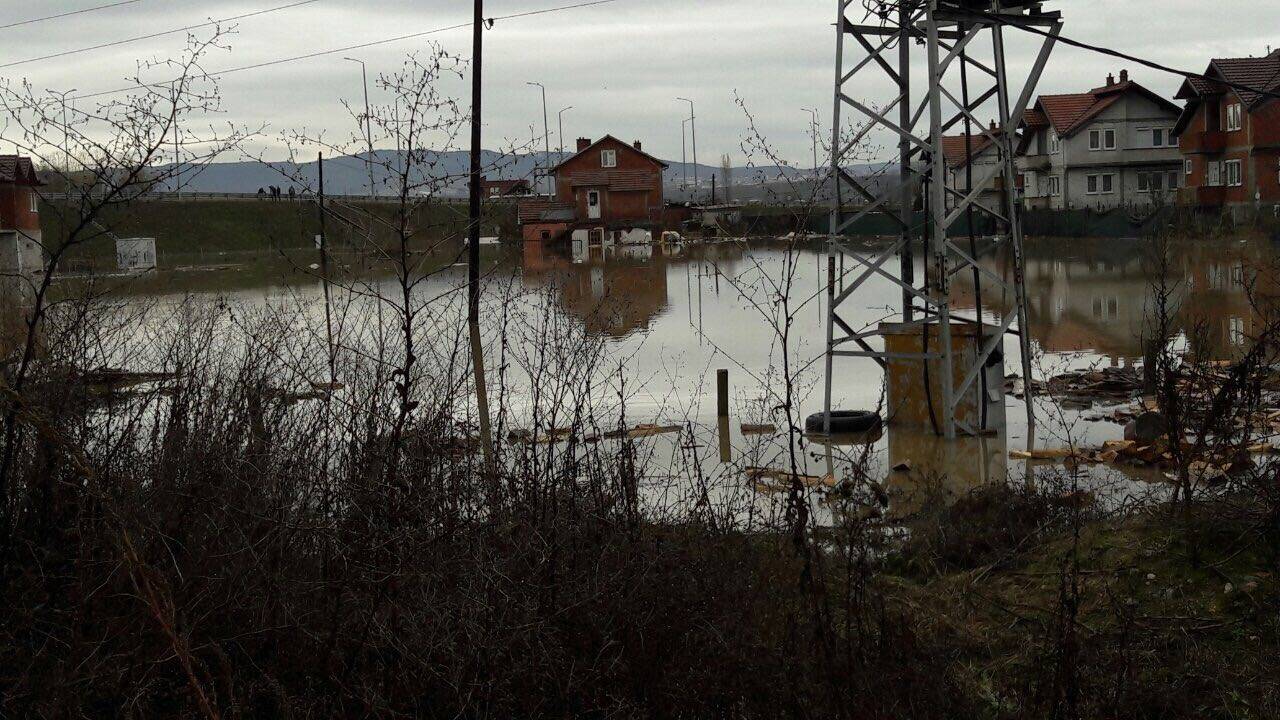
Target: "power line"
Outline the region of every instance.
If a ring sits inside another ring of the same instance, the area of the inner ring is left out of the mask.
[[[123,0],[121,1],[83,9],[71,11],[12,23],[4,25],[0,25],[0,30],[12,28],[82,14],[133,4],[144,1],[142,0]]]
[[[235,16],[174,29],[119,40],[100,44],[7,63],[0,64],[0,69],[68,56],[82,53],[185,32],[285,10],[317,2],[320,0],[300,0],[289,4],[251,12]],[[136,2],[141,0],[130,0]]]
[[[1081,49],[1129,61],[1154,70],[1180,76],[1187,79],[1198,79],[1221,84],[1236,90],[1245,91],[1272,98],[1280,98],[1280,93],[1266,88],[1258,88],[1224,79],[1182,70],[1103,46],[1092,44],[1058,35],[1057,42]],[[1052,37],[1050,32],[1012,18],[995,15],[993,17],[997,22],[1046,37]]]
[[[455,30],[472,27],[471,21],[425,31],[314,52],[280,59],[256,63],[210,72],[207,77],[216,78],[235,73],[275,66],[325,56],[349,52]],[[621,0],[592,0],[586,2],[582,2],[488,18],[488,22],[492,23],[613,3]],[[126,92],[137,89],[137,85],[80,95],[69,98],[70,102]],[[166,87],[171,83],[150,83],[143,86],[157,88]]]

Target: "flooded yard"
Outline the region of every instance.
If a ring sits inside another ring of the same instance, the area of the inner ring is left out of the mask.
[[[516,443],[526,441],[533,426],[545,441],[583,418],[544,415],[550,384],[545,375],[547,350],[596,378],[587,401],[600,441],[638,425],[657,485],[671,480],[662,469],[696,465],[700,474],[729,480],[726,491],[770,493],[760,473],[791,465],[784,401],[790,396],[797,419],[821,411],[826,314],[826,254],[820,242],[797,248],[772,239],[669,245],[545,246],[534,244],[486,251],[484,331],[490,376],[501,374],[502,426]],[[1027,242],[1027,270],[1033,367],[1040,382],[1070,370],[1129,369],[1137,377],[1149,328],[1153,284],[1161,273],[1179,297],[1181,322],[1196,323],[1199,355],[1227,359],[1245,347],[1252,318],[1249,299],[1258,268],[1272,256],[1266,242],[1204,241],[1173,246],[1159,265],[1149,243],[1137,240],[1040,238]],[[921,488],[955,494],[982,484],[1057,466],[1022,456],[1029,443],[1020,382],[1010,376],[1005,395],[1007,424],[986,436],[946,442],[927,431],[893,425],[873,437],[826,444],[796,438],[797,469],[814,487],[834,486],[851,465],[867,465],[900,509],[909,509]],[[139,319],[128,326],[135,346],[177,315],[176,310],[205,304],[228,308],[230,324],[266,316],[322,344],[326,327],[325,292],[316,258],[302,253],[270,259],[226,257],[199,267],[185,261],[137,278],[101,278],[96,287]],[[375,343],[397,331],[378,298],[399,292],[393,278],[368,257],[338,255],[330,290],[329,331]],[[1086,394],[1067,397],[1036,396],[1036,448],[1095,447],[1119,439],[1136,398]],[[432,301],[428,327],[439,328],[436,360],[455,347],[465,311],[465,267],[448,254],[422,260],[432,270],[412,292]],[[884,392],[883,373],[872,359],[841,359],[833,384],[833,408],[877,410]],[[1113,463],[1091,465],[1085,476],[1118,501],[1164,492],[1160,470]],[[845,318],[854,327],[871,326],[892,315],[899,291],[886,279],[873,279]],[[716,371],[729,371],[729,422],[717,418]],[[970,277],[956,277],[954,306],[972,312],[974,292]],[[1006,374],[1018,372],[1018,340],[1010,334],[1005,341]],[[323,375],[322,348],[308,358],[314,374]],[[989,269],[1008,274],[1008,264],[996,256]],[[983,318],[996,318],[989,304]]]

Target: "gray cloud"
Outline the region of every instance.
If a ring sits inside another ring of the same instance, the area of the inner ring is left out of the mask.
[[[674,99],[678,94],[697,100],[699,158],[710,163],[727,151],[740,161],[746,119],[733,100],[736,90],[783,156],[806,166],[811,160],[806,107],[820,107],[824,125],[829,123],[834,47],[834,0],[623,0],[613,4],[502,22],[486,34],[486,145],[542,134],[541,96],[524,82],[534,80],[547,84],[553,148],[556,144],[555,111],[573,104],[565,119],[565,136],[612,134],[645,142],[647,148],[668,159],[680,156],[680,121],[687,107]],[[1263,53],[1268,44],[1280,45],[1280,11],[1273,2],[1222,0],[1209,7],[1200,0],[1150,0],[1125,4],[1096,0],[1066,0],[1048,5],[1066,14],[1065,35],[1191,70],[1202,70],[1210,57]],[[472,5],[464,0],[324,0],[311,5],[244,20],[231,38],[232,51],[211,56],[207,66],[215,70],[466,22]],[[304,127],[348,135],[356,129],[340,102],[360,99],[359,68],[338,55],[228,76],[222,82],[227,120],[248,125],[268,124],[273,131]],[[9,30],[0,55],[4,62],[243,13],[288,2],[282,0],[147,0],[130,6]],[[0,71],[10,78],[28,77],[40,88],[92,91],[118,86],[139,59],[171,55],[182,49],[184,37],[173,36]],[[1168,96],[1175,92],[1179,79],[1064,46],[1057,51],[1040,87],[1041,92],[1075,92],[1096,86],[1109,73],[1128,66],[1135,79]],[[425,50],[430,40],[459,55],[469,55],[469,32],[460,30],[358,52],[374,72],[395,70],[408,52]],[[561,4],[565,0],[489,0],[488,15],[502,15]],[[86,7],[98,0],[51,0],[27,7],[13,19]],[[1010,37],[1010,56],[1015,73],[1029,64],[1034,39]],[[869,77],[855,88],[860,97],[875,101],[889,97],[888,86]],[[464,99],[469,89],[461,81],[447,86],[447,92]]]

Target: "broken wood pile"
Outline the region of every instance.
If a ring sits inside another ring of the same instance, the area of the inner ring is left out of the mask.
[[[794,474],[780,469],[756,467],[745,467],[742,472],[755,491],[764,494],[772,494],[790,491],[797,481],[803,487],[811,489],[834,489],[838,483],[834,476],[830,474],[819,476],[800,474]]]
[[[562,428],[540,429],[535,433],[529,430],[513,430],[508,435],[508,439],[515,442],[531,442],[537,444],[550,444],[567,441],[574,438],[586,443],[596,443],[602,439],[616,439],[625,438],[636,439],[680,432],[684,429],[682,425],[669,425],[641,424],[632,428],[612,430],[602,434],[586,433],[579,428]]]
[[[1011,459],[1078,464],[1110,464],[1157,468],[1165,471],[1176,468],[1175,458],[1165,442],[1143,444],[1130,440],[1111,440],[1096,448],[1063,448],[1034,450],[1030,451],[1013,450],[1008,454]],[[1205,459],[1187,464],[1194,478],[1207,480],[1224,479],[1234,472],[1243,471],[1253,466],[1253,455],[1270,454],[1276,451],[1270,443],[1261,443],[1244,448],[1229,448],[1218,450]],[[1193,447],[1191,443],[1183,442],[1184,451],[1191,451]]]

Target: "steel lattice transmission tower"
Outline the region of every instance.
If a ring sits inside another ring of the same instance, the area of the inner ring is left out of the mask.
[[[1015,187],[1014,136],[1062,27],[1061,13],[1042,11],[1042,3],[1005,0],[837,0],[838,10],[831,177],[834,189],[830,223],[833,238],[828,247],[829,295],[824,411],[830,419],[833,375],[840,357],[871,357],[882,365],[905,356],[874,347],[884,334],[877,328],[857,332],[841,318],[841,306],[856,296],[873,274],[888,279],[902,290],[901,321],[934,323],[940,343],[932,353],[926,345],[908,359],[939,363],[941,392],[940,428],[949,439],[960,431],[975,435],[978,431],[956,417],[956,408],[964,394],[973,390],[980,371],[1002,346],[1003,335],[1018,321],[1024,378],[1031,378],[1023,261],[1023,239]],[[1013,294],[1016,307],[990,328],[998,331],[989,339],[980,331],[976,361],[961,380],[953,376],[952,324],[981,322],[981,317],[963,320],[952,314],[950,292],[953,275],[975,270],[998,292]],[[998,161],[961,189],[948,187],[942,137],[958,125],[975,127],[997,148]],[[874,129],[886,131],[899,140],[899,176],[878,196],[847,170],[861,141]],[[948,232],[953,223],[974,211],[994,218],[999,231],[982,255],[1008,248],[1014,264],[1011,283],[980,265],[980,257],[960,246]],[[1019,92],[1011,98],[1004,41],[1005,28],[1029,28],[1044,38],[1040,50]],[[887,216],[898,230],[897,239],[871,259],[849,249],[840,235],[852,225],[873,212]],[[854,88],[881,85],[887,76],[895,94],[879,107],[858,101]],[[862,267],[838,292],[834,281],[837,256],[848,256]],[[997,179],[1006,191],[997,211],[976,203],[985,187]],[[922,236],[926,254],[923,283],[914,279],[912,240]],[[913,94],[912,67],[921,57],[927,72],[928,83]],[[975,114],[994,99],[998,116],[993,128]],[[913,210],[917,189],[923,189],[926,222],[918,226]],[[1030,387],[1026,395],[1030,439],[1035,434]],[[897,275],[885,268],[896,255],[900,261]],[[850,199],[864,204],[855,212],[845,210]],[[954,88],[963,71],[965,80],[963,93]]]

